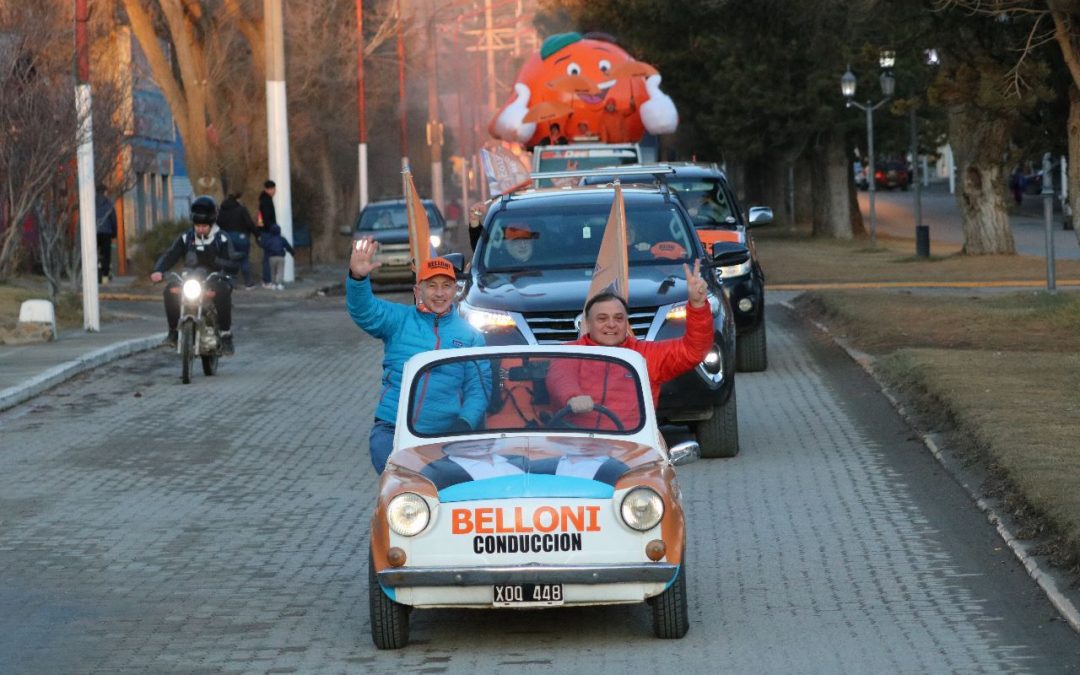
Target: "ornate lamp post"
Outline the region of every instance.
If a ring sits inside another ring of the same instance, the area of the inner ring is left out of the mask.
[[[853,106],[865,111],[868,137],[868,154],[867,179],[869,194],[870,241],[870,248],[876,248],[875,174],[874,153],[873,112],[887,102],[894,93],[895,80],[890,70],[895,62],[895,53],[890,51],[882,51],[880,60],[880,64],[883,69],[880,79],[880,85],[885,98],[875,104],[869,100],[865,104],[861,104],[853,99],[856,89],[856,79],[849,66],[841,78],[841,91],[846,100],[847,107]]]

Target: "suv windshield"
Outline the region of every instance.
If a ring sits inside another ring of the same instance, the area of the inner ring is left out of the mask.
[[[733,224],[734,212],[726,197],[720,182],[713,179],[687,179],[667,178],[666,181],[670,188],[677,193],[693,219],[696,225],[724,225]]]
[[[407,228],[407,212],[404,204],[389,204],[384,206],[374,205],[367,207],[362,213],[356,230],[369,232]],[[442,222],[432,205],[424,204],[430,227],[442,227]]]
[[[574,354],[570,355],[538,354],[534,356],[508,357],[474,356],[443,359],[429,364],[418,372],[412,383],[407,423],[410,430],[418,436],[441,436],[476,433],[551,430],[583,430],[610,433],[637,433],[645,423],[645,396],[637,372],[626,362],[603,355]],[[590,412],[575,413],[566,405],[569,398],[582,395],[590,396],[595,404]]]
[[[564,205],[509,210],[498,213],[489,224],[487,238],[479,259],[481,269],[488,271],[504,271],[561,268],[592,268],[595,264],[610,211],[610,204],[599,203],[568,207]],[[631,266],[691,262],[693,254],[693,234],[675,205],[663,201],[650,204],[627,204],[627,235]]]

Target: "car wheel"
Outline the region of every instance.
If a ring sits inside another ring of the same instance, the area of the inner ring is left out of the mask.
[[[736,367],[738,372],[758,372],[765,371],[767,367],[766,327],[763,319],[760,325],[737,336],[736,347]]]
[[[180,349],[182,365],[182,383],[189,384],[191,380],[193,360],[194,356],[194,326],[190,321],[186,321],[181,327],[180,332]]]
[[[684,560],[677,573],[676,579],[664,592],[650,600],[652,607],[654,632],[657,637],[663,639],[678,639],[685,636],[689,627],[688,606],[686,590],[686,565]]]
[[[702,458],[728,458],[736,456],[739,451],[736,392],[733,388],[730,397],[724,404],[713,407],[713,416],[709,419],[698,422],[696,426],[696,434]]]
[[[379,649],[399,649],[407,645],[409,636],[409,615],[411,607],[393,601],[388,597],[379,584],[376,577],[372,558],[369,553],[368,581],[371,633],[374,644]]]

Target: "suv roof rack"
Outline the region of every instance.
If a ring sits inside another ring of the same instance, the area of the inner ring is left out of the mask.
[[[676,173],[672,166],[659,165],[626,165],[602,168],[587,169],[574,171],[540,172],[530,173],[530,179],[537,180],[555,178],[596,177],[604,176],[617,177],[623,175],[637,175],[650,174],[658,177],[664,175]]]

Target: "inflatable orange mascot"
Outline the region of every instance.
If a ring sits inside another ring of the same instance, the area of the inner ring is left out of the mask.
[[[517,75],[512,96],[489,124],[489,131],[494,137],[505,141],[522,143],[527,147],[589,141],[608,143],[638,142],[645,133],[665,134],[674,132],[678,124],[678,115],[672,99],[660,90],[661,77],[653,67],[635,60],[615,43],[611,36],[595,33],[565,33],[551,36],[544,41],[539,54],[534,54],[523,66]]]

